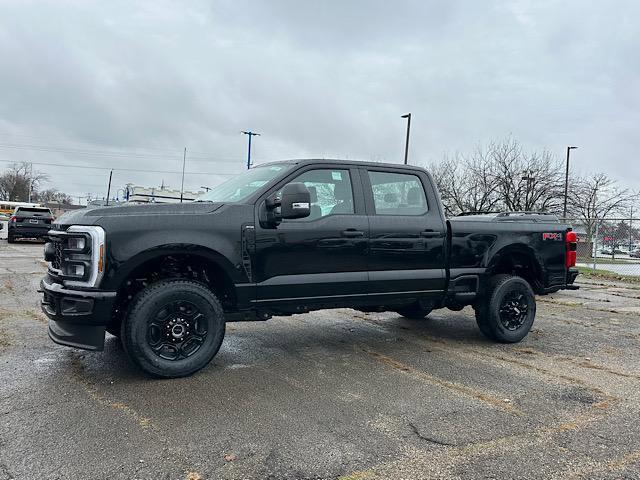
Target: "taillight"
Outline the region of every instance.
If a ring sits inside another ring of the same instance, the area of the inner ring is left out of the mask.
[[[9,220],[10,223],[16,223],[17,219],[16,220],[16,216],[11,216]]]
[[[568,231],[565,236],[566,254],[565,263],[567,268],[575,266],[577,261],[577,237],[576,233],[572,231]]]

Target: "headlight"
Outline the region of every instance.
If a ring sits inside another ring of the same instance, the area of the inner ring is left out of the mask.
[[[98,287],[104,273],[105,263],[105,231],[99,226],[71,226],[65,231],[64,246],[64,261],[62,267],[63,274],[66,278],[64,281],[65,285],[83,287]]]
[[[66,263],[64,266],[64,276],[75,277],[80,279],[84,279],[85,275],[88,272],[83,263]]]
[[[69,250],[80,251],[84,251],[87,244],[86,239],[83,235],[82,237],[69,237],[67,240],[66,245]]]

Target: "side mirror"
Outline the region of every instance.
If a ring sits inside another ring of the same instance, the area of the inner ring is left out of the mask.
[[[310,214],[310,193],[307,187],[303,183],[297,182],[286,184],[282,189],[281,208],[281,218],[286,219],[294,219],[308,217]]]

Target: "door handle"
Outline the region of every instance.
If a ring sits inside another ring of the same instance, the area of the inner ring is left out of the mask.
[[[430,230],[425,230],[419,233],[421,237],[430,238],[440,237],[442,235],[441,232]]]
[[[353,229],[342,230],[341,235],[344,237],[351,238],[362,237],[364,236],[364,232]]]

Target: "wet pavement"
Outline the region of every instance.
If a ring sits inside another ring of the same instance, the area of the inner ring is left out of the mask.
[[[36,287],[44,271],[41,244],[10,245],[0,240],[0,479],[290,479],[553,478],[640,478],[640,288],[619,283],[584,281],[581,289],[539,298],[538,316],[530,335],[518,345],[495,345],[484,339],[476,328],[471,309],[434,311],[426,321],[409,321],[392,313],[366,314],[347,309],[317,312],[251,323],[229,324],[221,352],[207,368],[192,377],[175,380],[150,380],[129,364],[116,338],[108,336],[105,352],[91,353],[58,346],[49,341]]]

